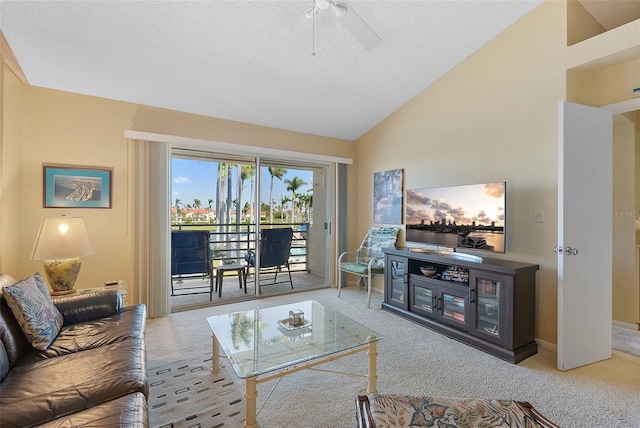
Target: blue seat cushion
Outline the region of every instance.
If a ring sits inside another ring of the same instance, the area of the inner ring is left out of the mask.
[[[341,270],[350,273],[358,275],[368,275],[368,264],[355,262],[342,262],[340,265]],[[373,266],[371,270],[372,274],[380,274],[384,272],[383,267],[379,267]]]

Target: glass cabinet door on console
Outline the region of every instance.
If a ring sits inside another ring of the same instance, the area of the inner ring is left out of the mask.
[[[502,344],[504,335],[503,327],[503,303],[500,297],[506,278],[502,276],[489,273],[479,272],[473,272],[470,279],[471,303],[472,308],[473,326],[471,332],[475,335],[498,344]]]
[[[437,298],[436,287],[428,282],[423,280],[412,278],[411,281],[411,311],[418,313],[424,316],[433,318],[437,316]]]
[[[443,323],[451,325],[463,330],[467,330],[468,318],[468,291],[465,292],[443,287],[440,287],[437,299],[438,310],[441,316],[440,321]]]
[[[409,284],[411,296],[409,306],[411,311],[428,318],[433,318],[440,322],[451,325],[463,331],[468,330],[468,315],[469,289],[468,285],[469,275],[468,269],[447,264],[415,262],[409,260]]]
[[[408,310],[408,258],[391,256],[387,256],[387,260],[385,266],[385,287],[387,287],[385,295],[386,303],[390,304],[399,308]]]

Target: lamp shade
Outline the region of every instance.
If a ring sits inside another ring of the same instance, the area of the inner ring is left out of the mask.
[[[83,217],[71,217],[61,216],[59,217],[49,217],[43,218],[40,227],[33,249],[31,260],[49,260],[82,257],[95,254],[95,250]]]

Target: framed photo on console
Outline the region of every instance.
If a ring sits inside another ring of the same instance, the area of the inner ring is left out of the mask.
[[[43,164],[43,208],[112,208],[112,168],[103,167]]]

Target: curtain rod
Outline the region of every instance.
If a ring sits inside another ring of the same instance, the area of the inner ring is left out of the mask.
[[[275,157],[283,159],[300,160],[300,159],[330,163],[353,164],[353,159],[333,156],[310,153],[253,146],[238,144],[233,144],[193,138],[131,130],[125,130],[125,137],[129,139],[141,140],[153,142],[168,143],[177,148],[190,148],[197,147],[201,149],[216,150],[222,150],[228,153],[246,155]]]

